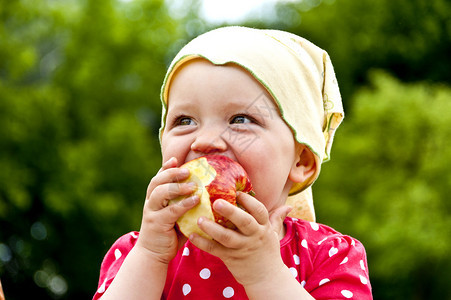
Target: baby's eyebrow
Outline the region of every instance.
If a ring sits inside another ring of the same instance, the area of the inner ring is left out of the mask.
[[[265,115],[269,117],[273,116],[275,114],[279,114],[279,110],[277,106],[273,100],[263,93],[254,99],[251,103],[247,105],[246,109],[248,110],[252,110],[262,115]]]
[[[172,104],[169,103],[167,108],[168,112],[173,111],[187,111],[191,110],[196,107],[189,101],[177,101],[180,103]]]
[[[236,98],[230,98],[228,102],[225,104],[224,104],[227,108],[231,109],[247,111],[250,107],[248,99]]]

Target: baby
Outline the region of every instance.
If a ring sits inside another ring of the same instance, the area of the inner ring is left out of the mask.
[[[314,213],[309,188],[319,174],[321,163],[329,158],[334,133],[343,118],[342,104],[332,65],[326,52],[300,37],[282,31],[253,29],[242,27],[224,27],[204,34],[193,40],[180,51],[171,64],[162,87],[163,114],[160,135],[163,165],[148,186],[140,231],[124,235],[111,247],[102,264],[98,289],[94,299],[268,299],[372,299],[365,251],[361,243],[326,226],[314,222]],[[255,196],[238,192],[237,201],[245,211],[223,200],[213,202],[215,212],[231,221],[238,229],[231,230],[202,217],[197,220],[198,227],[213,239],[207,239],[196,234],[186,237],[179,232],[175,224],[182,215],[199,203],[199,198],[192,192],[197,188],[194,182],[179,183],[189,177],[189,171],[179,166],[190,160],[210,154],[227,156],[241,164],[248,174],[254,188]],[[168,206],[169,201],[182,196],[184,200]]]

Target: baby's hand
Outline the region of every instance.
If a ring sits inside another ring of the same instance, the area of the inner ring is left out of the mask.
[[[189,170],[181,168],[176,168],[178,162],[174,157],[165,162],[157,174],[151,181],[148,187],[146,196],[140,233],[136,246],[145,249],[159,261],[168,264],[175,256],[179,247],[178,239],[178,235],[175,229],[175,223],[177,219],[199,202],[199,196],[189,196],[196,188],[195,183],[179,183],[189,177]],[[168,205],[169,201],[181,196],[187,196],[186,198],[176,204]]]
[[[244,287],[270,281],[278,272],[282,272],[285,267],[280,254],[279,234],[283,231],[283,221],[291,209],[285,206],[276,209],[270,216],[265,206],[256,199],[246,193],[238,193],[237,201],[246,209],[247,213],[224,200],[218,200],[213,203],[213,209],[218,213],[233,222],[238,227],[237,231],[230,230],[205,218],[199,218],[198,223],[200,228],[214,239],[209,240],[194,234],[190,238],[191,242],[199,248],[220,258],[226,265],[237,281],[241,283]]]

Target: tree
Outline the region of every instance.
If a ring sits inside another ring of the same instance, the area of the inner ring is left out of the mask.
[[[372,86],[361,90],[353,100],[350,115],[338,131],[332,153],[332,160],[324,165],[318,181],[314,187],[315,201],[319,220],[361,240],[367,249],[370,273],[373,285],[375,299],[446,299],[450,297],[448,272],[451,262],[449,255],[451,248],[451,205],[449,201],[451,175],[448,168],[451,157],[449,137],[451,133],[451,117],[447,112],[451,111],[451,91],[448,87],[424,83],[404,84],[383,72],[375,72],[370,75]]]
[[[126,2],[117,2],[110,0],[98,0],[85,2],[29,1],[3,1],[1,5],[0,52],[0,275],[7,299],[49,298],[62,299],[92,297],[97,285],[98,273],[103,255],[119,234],[139,228],[142,206],[148,181],[161,166],[158,133],[160,110],[159,91],[172,45],[183,36],[183,28],[170,17],[164,2],[157,0]]]

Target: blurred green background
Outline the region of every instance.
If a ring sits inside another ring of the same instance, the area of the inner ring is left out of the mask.
[[[148,182],[161,166],[158,133],[160,113],[159,90],[168,63],[185,42],[201,33],[224,24],[208,22],[199,15],[200,3],[196,1],[130,0],[0,0],[0,277],[7,299],[90,299],[96,289],[101,259],[115,239],[129,231],[139,229],[143,201]],[[451,299],[451,200],[450,144],[451,130],[451,0],[299,0],[282,2],[232,24],[285,30],[304,36],[329,52],[336,69],[346,111],[346,118],[336,137],[331,162],[326,163],[314,189],[318,221],[361,240],[366,247],[375,299]]]

